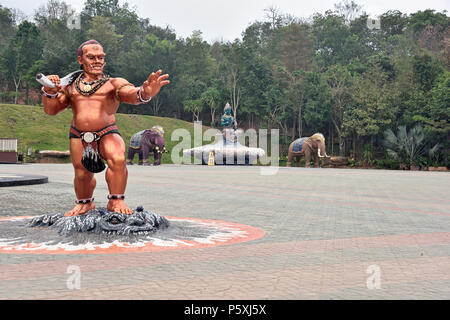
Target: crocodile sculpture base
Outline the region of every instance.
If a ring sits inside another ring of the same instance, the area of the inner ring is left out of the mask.
[[[130,215],[111,212],[104,208],[96,208],[82,215],[64,217],[63,213],[46,214],[37,216],[28,216],[24,215],[5,217],[0,217],[0,253],[67,254],[100,254],[160,251],[164,250],[201,248],[253,240],[261,237],[265,234],[262,230],[249,226],[225,221],[183,217],[164,217],[139,207]]]
[[[86,232],[97,234],[103,234],[123,236],[136,235],[147,235],[152,233],[159,229],[163,229],[169,227],[169,221],[162,216],[152,212],[144,211],[143,207],[139,207],[130,215],[108,211],[105,207],[91,210],[85,214],[76,216],[70,216],[66,217],[62,214],[46,214],[33,218],[28,224],[29,227],[47,227],[56,228],[60,235],[70,236],[75,233]]]

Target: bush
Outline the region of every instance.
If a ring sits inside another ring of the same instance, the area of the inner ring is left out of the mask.
[[[348,166],[351,167],[355,167],[357,163],[356,162],[355,158],[353,157],[349,157],[348,160]]]
[[[379,169],[383,169],[398,170],[400,167],[400,162],[396,159],[388,158],[384,158],[382,159],[376,160],[376,168]]]
[[[368,144],[367,143],[364,147],[364,149],[361,160],[359,161],[359,165],[369,167],[367,166],[371,166],[374,163],[372,149],[371,151],[371,146]]]
[[[437,157],[440,148],[440,144],[435,144],[432,148],[430,145],[430,141],[426,142],[422,125],[417,125],[408,131],[407,131],[406,126],[399,126],[397,135],[395,135],[391,129],[384,130],[384,139],[383,144],[388,155],[392,159],[397,160],[401,163],[409,166],[413,165],[418,166],[427,166],[432,159]]]

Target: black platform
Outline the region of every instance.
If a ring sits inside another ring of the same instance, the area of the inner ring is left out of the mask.
[[[48,183],[48,177],[39,175],[34,175],[15,173],[4,173],[0,172],[0,187],[18,186],[23,185],[28,185]]]

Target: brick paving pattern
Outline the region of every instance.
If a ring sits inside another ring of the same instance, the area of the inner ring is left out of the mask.
[[[128,206],[140,206],[166,216],[221,220],[248,225],[264,230],[265,236],[253,241],[216,247],[158,252],[76,255],[27,254],[0,254],[0,299],[284,299],[450,299],[450,174],[443,172],[421,172],[369,170],[282,168],[274,175],[261,175],[258,167],[200,166],[163,165],[159,167],[130,166],[126,195]],[[0,188],[0,217],[61,212],[70,209],[74,202],[73,170],[70,164],[30,164],[26,165],[0,165],[0,173],[41,174],[49,177],[48,184]],[[96,174],[97,186],[94,196],[97,206],[106,206],[108,189],[104,179],[104,173]],[[68,266],[77,266],[80,271],[80,288],[68,289]],[[369,281],[374,274],[371,270],[378,267],[379,287],[371,289]]]

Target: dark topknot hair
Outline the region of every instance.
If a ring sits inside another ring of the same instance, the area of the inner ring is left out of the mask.
[[[81,44],[78,49],[78,56],[81,57],[83,53],[83,50],[82,50],[85,45],[94,44],[102,45],[99,42],[93,39],[92,39],[90,40],[89,40]]]

